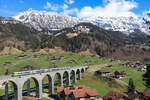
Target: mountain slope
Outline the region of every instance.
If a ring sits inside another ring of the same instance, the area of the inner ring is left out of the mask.
[[[8,23],[4,24],[0,23],[0,49],[2,49],[2,48],[7,46],[14,47],[24,50],[32,48],[33,49],[37,48],[39,44],[39,40],[37,35],[39,32],[34,29],[28,27],[23,24],[19,23],[14,24],[12,23]]]
[[[137,29],[141,31],[142,32],[149,34],[150,34],[149,26],[146,24],[144,20],[136,19],[138,18],[128,17],[109,17],[111,18],[103,17],[96,17],[98,18],[89,19],[89,20],[100,27],[105,29],[108,30],[116,31],[120,31],[126,34],[129,34],[135,32],[136,29],[137,31]]]
[[[130,35],[122,34],[121,32],[115,31],[110,31],[102,29],[97,26],[90,23],[81,23],[72,28],[69,28],[63,29],[62,33],[56,36],[50,35],[42,35],[41,44],[42,42],[42,48],[49,47],[47,46],[54,48],[52,47],[58,46],[62,48],[62,49],[66,51],[79,52],[89,50],[94,54],[97,54],[102,57],[106,57],[118,59],[123,59],[130,60],[128,59],[141,60],[150,59],[149,57],[150,53],[150,47],[145,45],[149,44],[150,40],[150,36],[144,33],[138,33],[138,37],[135,33],[131,33]],[[81,31],[80,29],[81,27],[84,28],[86,27],[89,31]],[[72,34],[74,36],[68,36],[68,34]],[[142,45],[140,45],[144,43],[146,44]]]
[[[34,10],[30,9],[28,11],[17,14],[19,15],[14,16],[14,20],[15,19],[24,23],[30,26],[35,28],[36,29],[40,31],[47,30],[45,31],[49,30],[54,29],[52,30],[62,29],[68,27],[72,27],[78,23],[79,23],[80,20],[79,19],[70,17],[62,14],[58,14],[53,12],[39,11]]]
[[[90,23],[82,23],[78,24],[71,28],[66,28],[58,31],[58,34],[56,31],[55,35],[49,35],[44,33],[46,32],[40,32],[32,28],[28,27],[21,23],[11,23],[7,22],[9,23],[0,23],[0,47],[1,51],[6,46],[10,47],[14,47],[23,50],[28,50],[30,49],[37,50],[45,48],[49,48],[60,47],[65,51],[78,52],[89,50],[94,54],[97,54],[102,57],[106,57],[118,59],[136,59],[140,60],[149,59],[150,52],[150,48],[145,46],[149,44],[150,42],[150,36],[140,31],[136,30],[136,32],[128,35],[121,33],[123,32],[116,31],[106,30],[99,27]],[[144,44],[142,48],[141,44]]]
[[[30,9],[28,11],[22,12],[15,16],[13,18],[24,23],[25,24],[36,29],[40,31],[47,31],[45,32],[52,30],[59,30],[64,28],[73,27],[73,26],[82,22],[89,22],[94,24],[104,29],[109,30],[116,31],[120,31],[126,34],[129,34],[133,32],[138,29],[139,30],[144,33],[150,34],[150,31],[149,26],[147,23],[150,21],[145,20],[132,17],[100,17],[94,18],[82,19],[76,18],[69,16],[52,12],[40,11],[38,11]]]

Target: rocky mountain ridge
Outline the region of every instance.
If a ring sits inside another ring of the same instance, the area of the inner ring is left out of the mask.
[[[137,29],[147,34],[150,34],[150,28],[149,30],[150,25],[146,23],[150,21],[148,20],[150,17],[146,18],[146,20],[134,18],[135,17],[108,17],[110,18],[104,17],[91,18],[85,19],[81,19],[69,16],[63,14],[53,13],[55,12],[38,11],[30,9],[28,11],[22,12],[15,16],[13,18],[18,21],[22,22],[27,25],[36,29],[40,31],[58,30],[62,30],[61,29],[75,26],[77,24],[84,22],[89,22],[107,30],[118,31],[120,31],[126,34],[127,34],[133,33]]]
[[[106,17],[99,17],[92,19],[88,19],[91,21],[95,24],[102,28],[107,29],[105,30],[119,31],[124,32],[122,33],[129,34],[135,32],[136,29],[137,31],[137,29],[141,31],[142,32],[149,34],[150,34],[150,31],[148,23],[147,25],[146,22],[144,20],[135,18],[133,17],[108,17],[110,18]]]
[[[76,18],[72,18],[72,17],[61,14],[58,14],[54,12],[38,11],[30,9],[28,11],[19,13],[19,14],[13,17],[16,20],[20,21],[29,26],[33,27],[39,31],[57,30],[58,30],[68,27],[72,27],[80,22],[80,20]]]

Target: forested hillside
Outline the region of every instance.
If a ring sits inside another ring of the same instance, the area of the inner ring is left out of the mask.
[[[8,24],[0,24],[0,48],[2,51],[5,46],[14,47],[24,51],[31,49],[36,51],[45,48],[49,48],[60,47],[64,50],[66,51],[77,52],[85,51],[89,49],[91,53],[96,54],[102,57],[109,57],[117,59],[133,59],[146,60],[150,59],[148,56],[150,53],[150,47],[148,46],[150,39],[148,35],[143,35],[142,33],[138,33],[138,36],[134,35],[136,34],[134,33],[128,36],[120,32],[112,31],[105,30],[100,28],[95,25],[88,23],[81,23],[72,28],[67,28],[60,31],[54,35],[49,35],[45,33],[47,32],[40,32],[32,28],[27,27],[24,25],[20,23],[14,24],[6,23]],[[84,30],[80,27],[87,27],[85,28],[89,30],[87,31]],[[78,29],[81,28],[80,30]]]
[[[30,49],[33,49],[38,48],[39,46],[39,40],[37,36],[38,32],[38,31],[35,30],[27,27],[24,25],[20,23],[14,24],[6,23],[8,24],[0,24],[0,47],[1,51],[5,46],[12,46],[17,48],[20,49],[24,50],[32,48]]]

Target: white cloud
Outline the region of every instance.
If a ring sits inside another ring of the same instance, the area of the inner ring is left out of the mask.
[[[132,0],[133,1],[129,0],[131,1],[127,0],[129,1],[125,0],[103,0],[104,6],[97,6],[93,8],[89,6],[83,7],[77,14],[77,16],[81,18],[96,17],[100,16],[103,17],[128,17],[130,16],[137,17],[137,15],[131,11],[133,8],[137,8],[138,6],[138,4]]]
[[[61,5],[55,4],[52,5],[49,1],[48,3],[47,1],[46,6],[43,7],[48,10],[49,9],[56,11],[61,10],[59,9],[65,10],[69,8],[70,7],[66,4]]]
[[[130,16],[134,17],[138,17],[138,15],[136,15],[136,14],[132,12],[132,8],[133,9],[138,7],[138,4],[132,0],[103,0],[103,6],[95,6],[97,7],[86,6],[84,7],[79,10],[78,8],[71,8],[70,10],[69,5],[74,3],[74,0],[65,0],[65,4],[61,5],[55,4],[53,5],[49,2],[46,3],[46,6],[43,7],[46,9],[50,9],[56,11],[57,11],[61,9],[62,11],[61,13],[68,15],[73,15],[78,17],[81,18],[98,17],[98,16],[103,17],[130,17]]]
[[[49,1],[48,3],[47,1],[46,6],[43,7],[46,9],[50,9],[56,11],[59,9],[59,5],[56,4],[52,5]]]
[[[65,9],[69,8],[67,4],[64,4],[62,7],[62,9]]]
[[[54,4],[52,5],[49,1],[48,3],[47,1],[46,6],[43,7],[48,10],[49,9],[53,10],[57,12],[57,11],[61,11],[62,10],[61,14],[62,13],[68,15],[77,15],[78,11],[78,9],[77,8],[69,9],[69,8],[68,4],[58,5],[59,4]],[[75,1],[71,0],[67,0],[66,3],[67,1],[70,5],[71,4]]]
[[[72,0],[63,0],[66,1],[64,2],[68,4],[72,4],[76,1]]]

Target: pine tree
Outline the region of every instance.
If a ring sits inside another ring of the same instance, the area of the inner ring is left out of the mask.
[[[8,75],[9,72],[7,68],[5,74],[6,75]]]
[[[147,71],[146,72],[143,76],[143,80],[145,81],[147,87],[150,87],[150,64],[147,64]]]
[[[128,88],[128,92],[134,92],[135,90],[135,88],[134,83],[132,78],[129,79]]]

